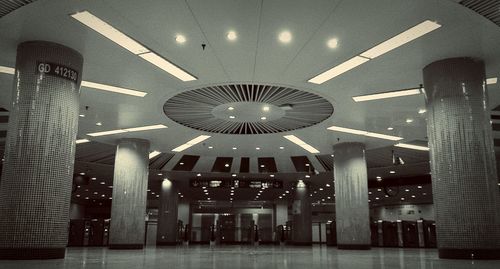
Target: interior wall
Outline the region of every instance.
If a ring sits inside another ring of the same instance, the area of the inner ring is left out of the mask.
[[[70,219],[83,219],[85,216],[85,206],[83,205],[78,204],[74,203],[71,203],[70,206]]]
[[[432,204],[419,204],[417,205],[399,205],[387,206],[375,207],[370,209],[370,216],[372,220],[385,220],[390,221],[403,220],[407,220],[412,221],[420,219],[429,220],[435,220],[434,205]]]

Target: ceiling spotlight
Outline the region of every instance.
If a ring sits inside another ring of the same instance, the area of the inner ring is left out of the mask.
[[[418,185],[420,186],[417,186],[418,189],[422,189],[422,186]]]
[[[234,111],[234,107],[230,106],[229,108],[228,106],[228,110],[232,111],[233,109]]]
[[[338,39],[336,38],[332,38],[330,39],[329,39],[327,43],[328,47],[332,49],[337,48],[338,44]]]
[[[199,177],[201,177],[201,174],[199,173],[196,175]]]
[[[282,150],[285,148],[282,146],[278,147]]]
[[[261,120],[266,120],[268,118],[264,117],[261,117]]]
[[[426,109],[419,109],[418,113],[420,114],[424,114],[426,111]]]
[[[179,165],[184,165],[184,163],[182,162],[180,162]]]
[[[209,149],[213,149],[213,146],[208,146]]]
[[[180,44],[184,44],[186,41],[186,39],[184,35],[178,34],[177,36],[176,34],[175,41]]]
[[[389,127],[388,126],[387,130],[391,131],[395,129],[393,127]]]
[[[227,39],[231,41],[233,41],[237,39],[237,35],[235,31],[229,31],[227,34]]]
[[[260,147],[256,147],[256,150],[260,150]]]
[[[232,147],[233,150],[236,150],[238,148],[236,147]]]
[[[414,120],[412,118],[408,118],[407,120],[406,118],[406,123],[412,123]]]
[[[232,174],[232,177],[236,177],[237,175],[236,174]]]
[[[228,117],[231,119],[235,119],[235,116],[232,115]]]
[[[261,163],[260,167],[263,168],[266,166],[262,164]]]
[[[85,117],[85,114],[80,114],[79,117],[83,117],[81,118]]]
[[[263,108],[263,112],[264,111],[266,112],[270,110],[269,106],[264,106]]]
[[[229,163],[228,165],[227,163],[223,166],[228,167],[229,167]]]
[[[102,126],[102,122],[96,122],[96,126]]]
[[[274,177],[274,174],[271,174],[270,177]]]
[[[284,31],[280,33],[278,37],[281,42],[284,43],[288,43],[290,42],[292,38],[292,34],[288,31]]]
[[[388,172],[391,174],[395,174],[396,172],[392,170]]]
[[[310,178],[310,175],[305,175],[305,178]]]

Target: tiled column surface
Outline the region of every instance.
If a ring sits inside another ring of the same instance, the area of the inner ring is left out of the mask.
[[[423,69],[427,108],[427,129],[429,140],[431,163],[433,196],[436,213],[437,240],[440,258],[500,258],[500,199],[498,190],[495,158],[485,82],[485,67],[482,61],[469,58],[454,58],[434,62]]]
[[[110,228],[109,247],[115,249],[123,249],[142,248],[144,243],[145,231],[145,220],[147,196],[149,153],[149,141],[141,139],[121,139],[118,144],[116,153],[114,170],[113,191],[113,197],[111,211],[111,221]]]
[[[294,201],[292,206],[293,218],[293,223],[292,240],[294,245],[312,245],[312,220],[311,203],[310,203],[308,187],[306,186],[296,186],[295,191]]]
[[[72,178],[75,152],[75,141],[78,127],[79,95],[83,58],[78,52],[58,44],[38,41],[20,43],[17,50],[16,67],[5,154],[5,159],[0,187],[0,259],[30,259],[63,258],[67,241],[67,226],[69,214]],[[49,63],[53,66],[60,65],[78,72],[78,76],[73,73],[72,80],[47,73],[48,69],[44,63]],[[41,63],[41,73],[38,68]]]
[[[334,145],[334,169],[336,216],[337,244],[339,249],[370,249],[371,241],[370,235],[368,195],[367,169],[365,155],[365,146],[361,143],[342,143]]]
[[[177,239],[178,223],[177,225],[178,217],[178,194],[175,187],[171,181],[166,178],[162,183],[160,193],[160,202],[158,210],[157,240],[156,243],[158,245],[173,245],[177,244]]]

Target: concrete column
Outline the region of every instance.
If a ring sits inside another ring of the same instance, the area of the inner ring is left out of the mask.
[[[294,245],[303,245],[307,246],[312,245],[312,224],[311,203],[309,198],[309,194],[308,187],[300,180],[295,189],[295,193],[292,212],[293,210],[293,223],[292,240]]]
[[[157,236],[156,245],[177,245],[177,237],[178,227],[177,223],[178,219],[178,194],[175,187],[170,180],[166,179],[162,182],[160,193],[160,202],[158,210],[158,221]]]
[[[277,200],[275,204],[275,215],[276,217],[275,226],[282,225],[286,225],[286,223],[288,220],[288,204],[286,200],[279,199],[281,200]]]
[[[0,191],[0,259],[39,259],[64,258],[67,241],[71,189],[75,152],[75,142],[78,126],[79,98],[83,59],[79,53],[62,45],[40,41],[23,42],[17,47],[16,69],[13,86],[11,107]]]
[[[361,143],[341,143],[334,146],[334,169],[336,216],[337,244],[339,249],[370,249],[371,245],[371,235],[369,217],[367,169],[365,155],[365,146]]]
[[[116,249],[137,249],[143,247],[145,235],[145,220],[147,196],[149,153],[149,141],[141,139],[136,139],[128,138],[119,140],[116,153],[114,170],[113,191],[113,197],[111,211],[111,217],[109,243],[109,248]]]
[[[437,239],[440,258],[500,258],[500,197],[497,184],[497,176],[488,102],[485,79],[485,67],[482,61],[470,58],[453,58],[435,62],[425,67],[423,71],[427,113],[427,131],[429,139],[433,194],[436,216]]]

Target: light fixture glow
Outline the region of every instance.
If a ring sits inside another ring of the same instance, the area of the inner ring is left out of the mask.
[[[278,147],[282,150],[285,148],[282,146]]]
[[[211,137],[212,136],[205,135],[201,135],[197,137],[176,148],[171,151],[177,152],[180,152],[203,141]]]
[[[261,117],[261,120],[266,120],[268,118],[264,117]]]
[[[192,81],[198,79],[174,64],[170,62],[164,58],[155,53],[151,52],[150,52],[138,55],[140,57],[161,69],[172,75],[185,82],[188,81]]]
[[[230,111],[234,110],[234,107],[228,107],[228,110],[232,110]]]
[[[145,92],[119,87],[92,82],[86,81],[82,81],[80,86],[99,90],[123,94],[140,97],[143,97],[148,94]]]
[[[231,119],[235,119],[235,116],[231,115],[228,117]]]
[[[262,110],[266,112],[270,110],[269,106],[265,106],[261,109],[264,109]]]
[[[425,151],[429,151],[429,147],[423,146],[414,145],[410,144],[403,143],[399,143],[394,146],[404,148],[411,149]]]
[[[336,38],[332,38],[328,40],[327,45],[328,47],[332,49],[337,48],[338,44],[338,39]]]
[[[408,118],[407,120],[406,118],[406,123],[412,123],[414,120],[412,118]]]
[[[98,126],[102,126],[102,122],[96,122],[96,124],[94,125]]]
[[[316,84],[321,84],[350,70],[360,65],[369,61],[369,59],[362,57],[358,56],[354,56],[354,57],[328,70],[308,80],[308,82]]]
[[[235,31],[229,31],[227,34],[227,39],[231,41],[235,41],[237,39],[237,35]]]
[[[401,137],[393,136],[382,134],[360,130],[353,129],[335,126],[332,126],[327,128],[328,130],[341,132],[353,134],[358,135],[362,135],[364,136],[377,138],[389,140],[393,141],[402,140],[403,138]]]
[[[234,147],[231,149],[236,150],[237,150],[237,147]]]
[[[366,51],[359,55],[368,58],[373,59],[390,51],[399,47],[416,39],[441,27],[441,25],[435,22],[429,21],[431,20],[427,20],[395,36]]]
[[[159,155],[160,154],[162,153],[159,151],[155,151],[157,150],[153,151],[150,153],[149,154],[149,159],[151,159]]]
[[[77,143],[75,144],[80,144],[90,142],[90,140],[88,139],[79,139],[75,141]]]
[[[391,131],[395,129],[393,127],[389,127],[388,126],[387,130]]]
[[[488,78],[486,79],[486,83],[489,85],[496,84],[498,79],[496,78],[498,77],[494,77],[492,78]],[[0,73],[1,71],[1,66],[0,68]]]
[[[320,153],[319,150],[316,149],[310,145],[306,143],[297,137],[293,135],[285,135],[283,137],[301,147],[307,151],[313,154]]]
[[[15,74],[15,69],[10,67],[2,66],[0,66],[0,73],[3,73],[13,75]]]
[[[160,124],[156,125],[154,125],[137,127],[122,129],[113,130],[100,132],[92,133],[87,134],[87,135],[92,136],[101,136],[117,134],[122,133],[130,132],[143,131],[159,129],[168,128],[167,126]],[[97,124],[96,122],[96,125],[101,125]]]
[[[392,170],[388,172],[391,174],[395,174],[396,172]]]
[[[288,31],[284,31],[280,33],[278,37],[281,42],[284,43],[288,43],[290,42],[292,38],[292,34]]]
[[[94,137],[110,135],[124,133],[128,132],[127,131],[120,129],[116,130],[105,131],[92,133],[86,134],[93,137]]]
[[[181,34],[177,34],[175,38],[175,41],[180,44],[184,44],[186,41],[186,40],[185,36]]]
[[[352,98],[355,102],[359,102],[375,100],[391,98],[398,97],[406,96],[415,95],[421,94],[422,92],[420,88],[411,88],[413,89],[409,89],[394,91],[380,93],[365,95],[357,96],[353,96]]]
[[[426,113],[426,109],[419,109],[418,113],[421,114],[422,114]]]
[[[136,55],[150,51],[138,42],[128,36],[104,21],[87,11],[84,11],[69,15],[88,27],[99,33],[105,37]]]

